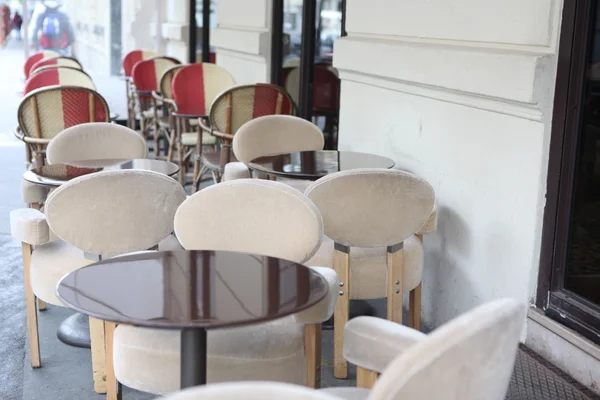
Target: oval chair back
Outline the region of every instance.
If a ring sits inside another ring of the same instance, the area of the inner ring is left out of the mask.
[[[62,131],[51,140],[46,149],[48,164],[65,164],[83,167],[95,167],[100,165],[91,165],[89,160],[122,160],[146,158],[147,152],[147,146],[142,136],[129,128],[115,124],[103,122],[93,122],[73,126]]]
[[[234,135],[242,125],[251,120],[266,115],[294,115],[296,111],[296,107],[294,102],[288,93],[282,88],[276,85],[268,84],[255,84],[253,85],[243,85],[234,87],[220,94],[214,102],[210,110],[210,123],[213,130],[227,134]]]
[[[24,66],[24,74],[26,79],[29,78],[30,72],[33,65],[39,61],[43,59],[48,58],[58,57],[61,55],[57,51],[46,50],[42,51],[36,53],[32,55],[25,61]]]
[[[169,99],[173,99],[172,88],[172,82],[174,77],[178,71],[185,67],[184,65],[175,65],[165,70],[160,79],[159,87],[158,88],[163,98]]]
[[[122,67],[124,76],[131,77],[132,72],[133,68],[137,62],[149,59],[155,57],[159,56],[159,54],[153,51],[149,50],[133,50],[126,54],[122,61]]]
[[[79,61],[72,57],[58,56],[59,57],[47,58],[43,59],[39,61],[33,65],[30,71],[30,76],[35,73],[37,69],[48,66],[63,66],[75,68],[83,71],[83,68]]]
[[[133,83],[137,91],[142,92],[148,92],[148,96],[153,91],[158,90],[161,78],[168,69],[181,63],[172,58],[164,57],[155,57],[150,59],[137,62],[133,68],[132,73],[132,77]]]
[[[93,90],[97,90],[91,78],[88,74],[81,70],[70,67],[59,67],[49,66],[38,69],[35,73],[30,76],[25,85],[24,94],[27,94],[32,91],[44,87],[58,85],[79,86]]]
[[[390,363],[372,388],[369,396],[369,400],[416,399],[426,399],[497,400],[505,400],[514,366],[525,316],[525,306],[514,299],[500,299],[480,306],[464,314],[442,326],[398,356]]]
[[[108,122],[110,114],[108,106],[104,98],[96,92],[87,88],[71,86],[51,86],[32,91],[23,98],[18,109],[18,118],[19,126],[24,135],[32,138],[51,139],[66,128],[76,125],[91,122]]]
[[[323,217],[326,235],[342,246],[373,247],[394,246],[402,243],[425,225],[433,211],[435,196],[433,188],[424,180],[412,174],[403,171],[383,169],[358,169],[334,173],[319,179],[306,189],[305,193],[318,207]]]
[[[321,243],[323,228],[321,216],[313,203],[298,191],[284,184],[273,181],[253,179],[239,179],[208,187],[192,195],[180,206],[175,216],[175,233],[183,247],[189,250],[211,249],[216,250],[246,252],[281,258],[301,263],[309,259],[317,250]]]
[[[324,64],[318,64],[314,66],[313,91],[313,112],[328,114],[337,114],[339,110],[340,80],[336,74],[332,71],[330,67]],[[299,99],[300,77],[300,68],[297,67],[284,71],[284,77],[285,87],[296,103]]]
[[[172,91],[173,99],[177,105],[177,112],[181,114],[204,116],[208,115],[210,109],[213,103],[219,94],[235,85],[235,81],[233,77],[226,69],[211,63],[199,63],[185,66],[177,71],[172,81]]]
[[[281,153],[300,151],[322,150],[324,145],[324,137],[319,127],[304,119],[289,115],[269,115],[254,119],[241,126],[234,136],[232,146],[236,159],[248,165],[254,158]]]
[[[103,255],[113,255],[129,252],[147,250],[156,245],[173,231],[173,223],[176,210],[186,197],[183,187],[175,180],[158,172],[135,170],[99,172],[72,179],[52,192],[46,200],[45,212],[49,227],[59,238],[88,253]]]

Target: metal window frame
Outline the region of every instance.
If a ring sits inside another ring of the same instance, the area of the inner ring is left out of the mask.
[[[188,56],[188,62],[191,64],[196,62],[197,34],[196,8],[197,4],[197,0],[189,0],[189,19]],[[203,23],[202,30],[202,62],[210,62],[210,10],[211,0],[202,0],[203,9],[202,10],[202,19]]]

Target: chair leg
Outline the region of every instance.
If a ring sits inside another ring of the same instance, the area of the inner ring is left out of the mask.
[[[180,141],[178,136],[177,149],[178,154],[179,174],[179,180],[182,185],[186,184],[185,183],[185,162],[183,152],[183,146]]]
[[[349,318],[349,307],[350,293],[349,270],[350,264],[349,256],[350,248],[343,246],[336,243],[335,246],[333,262],[334,268],[338,276],[340,288],[338,300],[335,307],[334,316],[334,376],[337,378],[347,378],[348,374],[348,366],[346,361],[343,356],[343,349],[344,329],[345,325]]]
[[[199,190],[199,186],[202,178],[206,172],[207,171],[207,167],[204,165],[203,164],[199,171],[197,176],[194,180],[193,185],[193,193],[197,192]]]
[[[106,322],[104,323],[105,329],[105,339],[106,345],[105,349],[106,361],[106,400],[121,400],[121,384],[117,381],[114,369],[113,348],[113,340],[116,323]]]
[[[308,387],[317,389],[320,388],[321,382],[321,341],[322,333],[321,324],[311,324],[305,326],[304,343],[307,372],[306,374]]]
[[[420,284],[414,289],[410,291],[409,300],[409,327],[417,330],[421,330],[421,297],[422,283],[418,283]]]
[[[31,364],[33,368],[37,368],[41,366],[39,341],[36,303],[36,299],[31,286],[31,280],[30,267],[32,250],[31,245],[22,242],[23,270],[24,268],[24,282],[26,298],[27,324]]]
[[[174,151],[175,151],[176,139],[176,130],[174,129],[173,128],[170,134],[169,145],[167,156],[167,160],[171,162],[173,161]]]
[[[372,388],[376,381],[378,377],[378,373],[377,372],[362,368],[357,366],[357,388],[364,388],[368,389]]]
[[[399,244],[394,246],[389,246],[387,250],[387,266],[388,270],[387,297],[387,319],[402,324],[402,320],[403,278],[403,243]]]
[[[89,322],[91,345],[91,352],[94,388],[95,393],[106,393],[107,391],[106,359],[105,344],[105,321],[90,317]]]

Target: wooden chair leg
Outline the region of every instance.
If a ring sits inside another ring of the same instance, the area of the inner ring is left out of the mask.
[[[185,164],[183,147],[178,134],[177,149],[178,154],[179,174],[179,180],[182,185],[186,184],[185,183]]]
[[[169,136],[170,137],[169,142],[169,146],[167,156],[167,160],[171,162],[173,161],[174,154],[176,142],[176,130],[174,129],[173,128]]]
[[[45,302],[42,300],[38,298],[37,301],[37,307],[39,311],[43,311],[47,310],[47,306]]]
[[[31,245],[22,242],[23,270],[24,268],[24,283],[26,298],[27,326],[31,363],[33,368],[37,368],[41,366],[39,341],[37,315],[36,304],[36,299],[31,286],[31,280],[30,267],[32,250]]]
[[[357,366],[357,388],[364,388],[368,389],[372,388],[376,381],[378,377],[378,373],[377,372],[362,368]]]
[[[387,284],[387,319],[401,324],[403,311],[402,307],[403,291],[403,257],[404,253],[403,248],[403,243],[388,247],[387,252],[388,283]]]
[[[410,291],[409,300],[409,326],[414,329],[419,330],[421,329],[421,295],[422,285],[421,283],[414,289]]]
[[[106,345],[105,349],[106,361],[106,395],[107,400],[121,400],[121,386],[117,380],[114,369],[113,348],[113,338],[116,324],[111,322],[104,322],[105,332],[105,339]]]
[[[106,393],[107,391],[106,359],[105,342],[105,321],[90,317],[89,322],[91,345],[91,352],[94,388],[95,393]]]
[[[320,388],[321,382],[321,343],[322,333],[321,324],[311,324],[305,326],[305,333],[304,337],[305,341],[305,356],[307,371],[307,386],[316,389]]]
[[[340,288],[338,300],[335,307],[334,316],[334,377],[343,379],[348,377],[348,366],[346,361],[343,356],[343,349],[344,329],[345,325],[349,318],[349,308],[350,292],[349,271],[350,263],[349,256],[350,248],[335,243],[335,248],[333,261],[334,269],[338,275]]]

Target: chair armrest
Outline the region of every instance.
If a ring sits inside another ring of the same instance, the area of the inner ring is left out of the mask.
[[[164,96],[161,94],[155,91],[151,91],[153,92],[151,93],[153,98],[158,101],[164,101]]]
[[[11,235],[18,240],[25,243],[35,246],[50,242],[50,230],[44,214],[37,210],[29,208],[24,208],[11,211],[10,216],[10,221]]]
[[[167,98],[163,98],[162,101],[167,104],[171,107],[172,107],[173,112],[177,112],[178,110],[178,108],[176,103],[174,100]]]
[[[213,130],[208,131],[211,132],[209,133],[219,138],[224,139],[229,142],[231,142],[233,139],[233,135],[226,133],[220,132],[213,129]]]
[[[13,133],[16,138],[20,140],[24,141],[24,137],[25,137],[24,133],[21,131],[20,126],[16,126],[14,131]]]
[[[382,373],[390,362],[397,356],[427,336],[418,331],[384,319],[372,317],[357,317],[346,323],[344,334],[343,353],[346,360],[362,368]]]
[[[310,267],[313,271],[317,272],[325,278],[328,286],[328,292],[324,298],[316,304],[303,311],[302,311],[294,315],[296,319],[299,323],[308,324],[318,324],[328,320],[333,315],[338,296],[339,283],[337,273],[333,269],[325,267]]]
[[[198,118],[198,123],[202,131],[205,131],[210,133],[212,132],[212,128],[209,124],[208,126],[208,118]]]
[[[225,165],[222,180],[223,182],[228,181],[239,179],[246,179],[251,178],[251,174],[249,169],[244,163],[240,162],[231,162]]]
[[[436,231],[437,229],[437,205],[434,205],[434,208],[428,220],[419,230],[416,234],[421,235],[432,233]]]
[[[23,201],[27,204],[37,203],[39,204],[44,203],[50,191],[49,187],[46,187],[32,183],[22,178],[22,185],[21,185]]]

